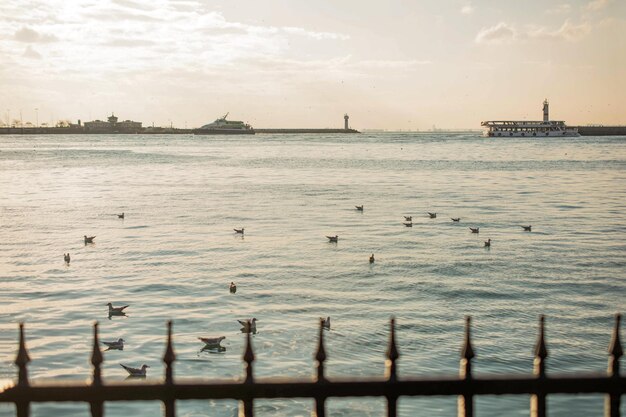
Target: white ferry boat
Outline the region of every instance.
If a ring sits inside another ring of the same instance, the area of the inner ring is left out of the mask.
[[[198,129],[194,129],[193,133],[196,134],[255,134],[254,129],[250,125],[240,121],[234,121],[226,120],[229,113],[211,123],[205,125]]]
[[[487,121],[481,122],[481,126],[485,126],[484,136],[491,137],[523,137],[527,136],[532,137],[575,137],[580,136],[577,127],[566,126],[564,121],[553,121],[549,120],[549,104],[546,98],[543,104],[543,121]]]

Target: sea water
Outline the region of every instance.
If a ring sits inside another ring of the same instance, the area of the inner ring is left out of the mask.
[[[539,316],[546,314],[547,368],[551,375],[606,371],[608,347],[615,315],[626,308],[626,137],[609,137],[493,139],[474,134],[378,133],[351,135],[273,135],[202,137],[187,135],[109,135],[1,136],[0,146],[0,380],[14,380],[18,322],[25,321],[27,343],[32,361],[28,369],[33,380],[87,381],[91,374],[92,324],[99,321],[101,340],[126,339],[124,351],[104,351],[103,376],[107,382],[122,382],[127,374],[118,364],[149,365],[148,380],[162,379],[167,320],[174,320],[175,378],[236,379],[243,375],[242,357],[245,338],[236,319],[258,318],[258,332],[253,337],[256,377],[313,377],[319,317],[331,316],[332,328],[325,333],[328,377],[367,377],[383,375],[390,317],[396,317],[400,377],[457,376],[465,315],[471,315],[475,375],[530,375]],[[603,395],[548,396],[551,416],[602,416]],[[402,416],[449,416],[455,413],[456,397],[400,398],[399,409]],[[528,416],[529,396],[477,397],[477,416]],[[384,398],[358,399],[328,399],[329,416],[378,416],[385,412]],[[256,416],[309,416],[313,400],[255,400]],[[236,416],[238,404],[232,401],[178,401],[179,416]],[[107,415],[157,416],[162,412],[159,402],[106,403]],[[88,404],[45,404],[32,404],[33,415],[45,417],[87,416]],[[225,352],[202,352],[203,344],[196,338],[223,336]],[[107,317],[107,303],[129,305],[126,317]],[[0,415],[14,415],[14,405],[0,405]],[[84,245],[83,235],[96,236],[94,245]],[[404,216],[413,216],[413,228],[404,227]],[[229,294],[229,282],[237,283],[237,294]],[[71,264],[65,266],[62,254],[70,252]],[[330,243],[326,236],[339,235],[338,243]],[[472,234],[468,227],[480,227],[480,234]],[[244,237],[232,231],[244,227]],[[532,232],[525,232],[521,226],[532,225]]]

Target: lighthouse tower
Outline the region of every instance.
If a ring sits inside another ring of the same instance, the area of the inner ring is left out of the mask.
[[[344,117],[344,128],[345,130],[349,130],[349,118],[348,114],[345,114]]]
[[[547,99],[545,99],[543,103],[543,122],[545,123],[549,121],[549,104]]]

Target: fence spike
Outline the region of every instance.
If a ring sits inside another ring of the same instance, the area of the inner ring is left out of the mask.
[[[621,345],[620,332],[621,314],[617,313],[615,316],[615,325],[613,331],[612,337],[608,349],[609,356],[608,376],[614,376],[619,377],[620,373],[620,365],[619,361],[623,354],[623,350]]]
[[[91,358],[91,363],[94,367],[93,374],[93,385],[101,385],[101,366],[100,366],[103,362],[103,357],[99,346],[98,327],[99,326],[98,322],[95,322],[93,328],[94,326],[94,331],[93,348]]]
[[[470,331],[471,317],[466,315],[465,322],[465,339],[463,348],[461,354],[461,358],[469,361],[475,357],[474,349],[472,348]]]
[[[468,384],[464,393],[458,396],[457,413],[458,417],[473,417],[474,406],[473,408],[473,396],[470,390],[471,386],[472,372],[472,364],[471,362],[475,355],[471,342],[470,326],[471,322],[471,316],[465,316],[465,339],[461,354],[460,367],[459,375]]]
[[[255,357],[252,347],[251,341],[250,330],[246,334],[246,345],[245,352],[243,358],[246,364],[246,374],[245,383],[253,383],[254,380],[253,375],[253,364]],[[249,319],[247,328],[251,330],[251,323]]]
[[[545,316],[541,314],[539,322],[539,332],[536,344],[534,350],[534,359],[533,374],[538,378],[542,379],[546,378],[546,359],[548,355],[548,352],[545,340]],[[537,393],[531,395],[530,404],[530,413],[531,417],[545,417],[547,413],[546,394],[540,389]]]
[[[321,382],[325,380],[324,371],[324,363],[326,359],[326,354],[325,350],[323,337],[324,333],[324,323],[325,321],[322,317],[320,320],[319,337],[318,348],[316,353],[315,358],[318,363],[317,368],[317,382]]]
[[[539,329],[539,333],[536,345],[534,351],[535,356],[544,359],[548,356],[548,353],[545,341],[545,330],[544,332],[545,324],[545,316],[541,314],[540,318]]]
[[[614,362],[618,363],[619,358],[623,356],[623,351],[620,336],[620,332],[621,314],[617,313],[615,316],[615,324],[610,344],[608,350],[609,354],[614,358]],[[619,371],[613,374],[618,376]]]
[[[26,348],[25,342],[24,327],[24,323],[20,321],[19,326],[19,344],[18,353],[14,362],[14,364],[18,366],[19,369],[18,374],[18,385],[29,385],[28,376],[27,365],[31,360]]]
[[[615,316],[615,324],[608,350],[609,356],[607,373],[610,378],[620,378],[620,359],[623,354],[620,337],[620,332],[621,314],[617,313]],[[621,397],[619,393],[613,392],[605,396],[605,417],[620,417],[621,401]]]
[[[166,349],[165,353],[163,357],[163,361],[166,365],[165,374],[165,384],[173,384],[173,374],[172,363],[176,360],[176,356],[174,352],[172,341],[172,322],[170,319],[167,323],[167,342]]]
[[[547,347],[545,341],[545,316],[541,314],[540,319],[539,328],[539,332],[537,340],[534,351],[535,358],[534,361],[534,374],[539,377],[545,377],[545,367],[546,365],[545,360],[548,356],[548,352]]]
[[[397,349],[395,337],[395,317],[392,317],[390,321],[390,335],[388,348],[386,354],[387,359],[386,362],[386,376],[389,381],[397,381],[396,366],[396,361],[399,357],[399,353]]]

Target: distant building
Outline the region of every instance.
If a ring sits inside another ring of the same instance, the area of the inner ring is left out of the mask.
[[[119,122],[117,117],[113,114],[105,121],[97,120],[83,123],[86,131],[107,133],[107,132],[139,133],[142,129],[142,123],[129,120]]]

